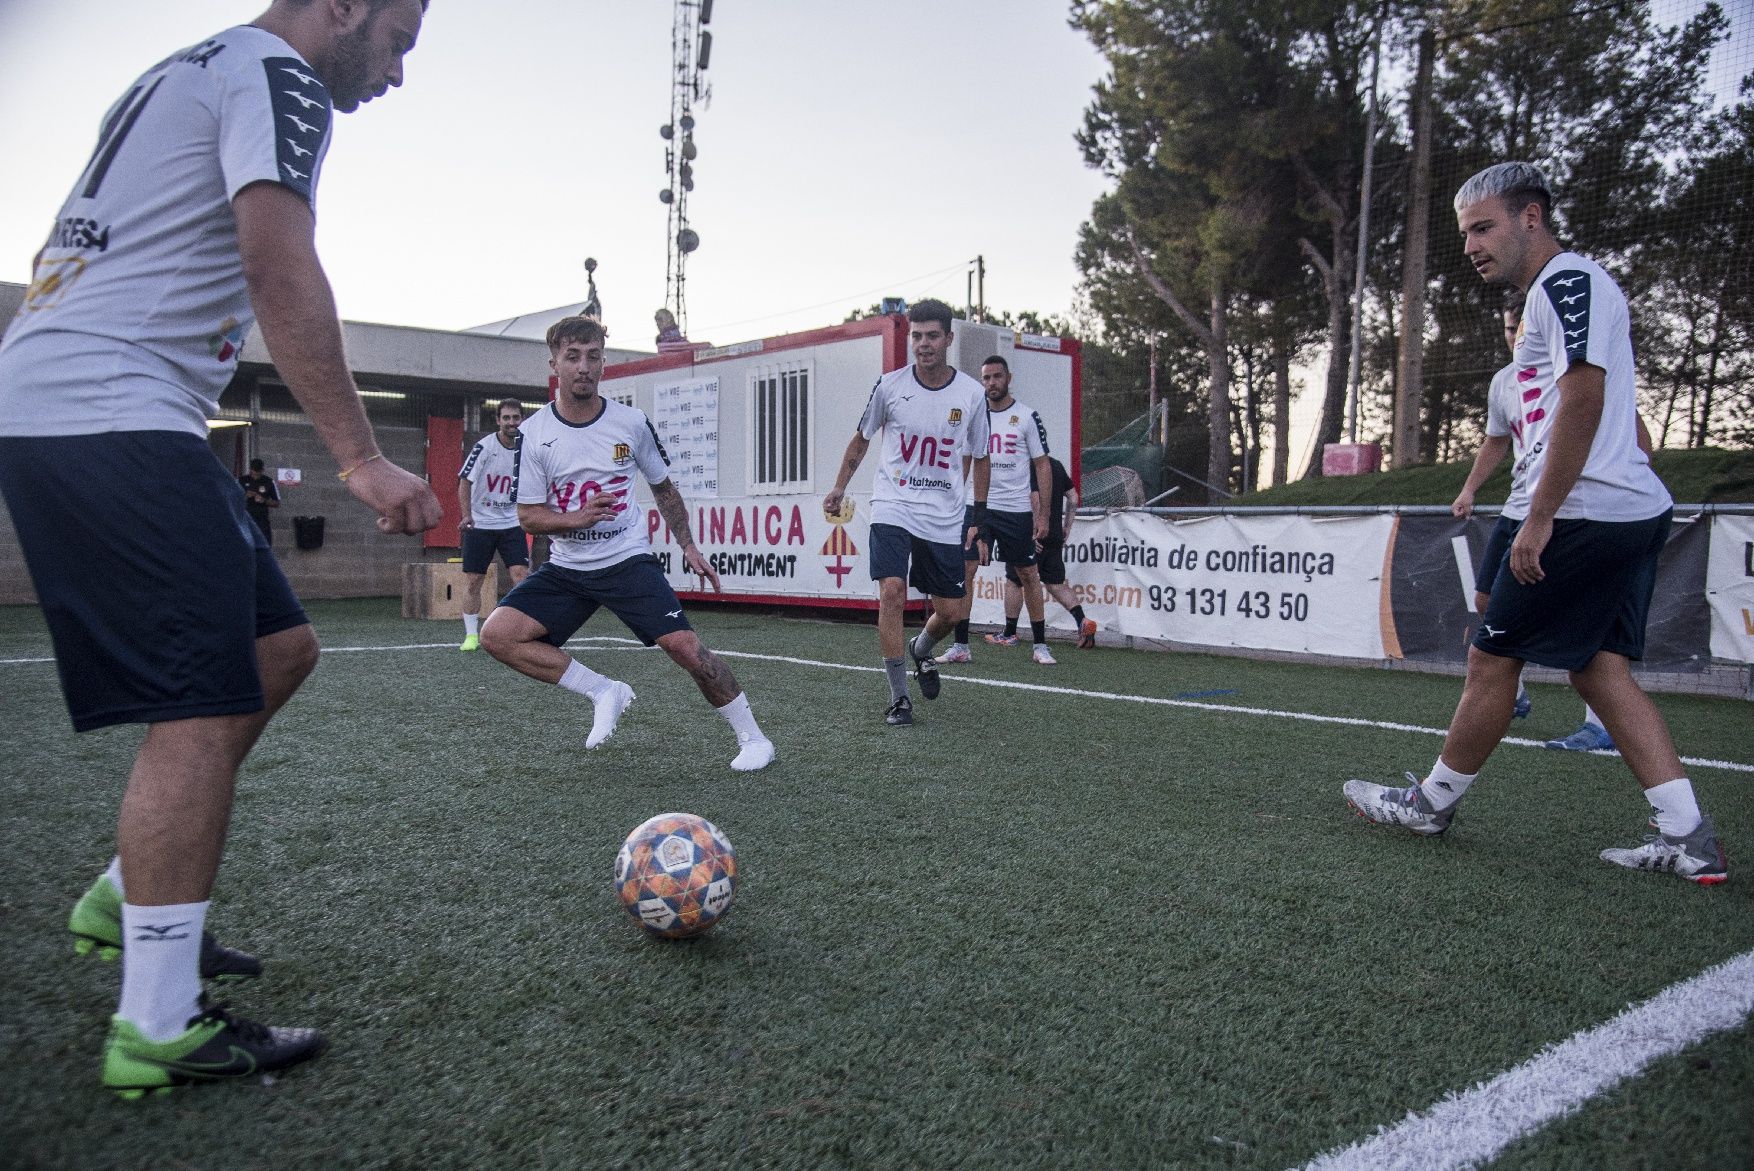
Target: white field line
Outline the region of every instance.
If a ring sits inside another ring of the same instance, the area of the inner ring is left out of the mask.
[[[1446,729],[1394,722],[1118,693],[958,675],[942,674],[943,680],[1025,691],[1232,714],[1424,734],[1440,737],[1446,735]],[[882,673],[882,668],[747,652],[716,650],[718,656],[853,672]],[[376,646],[324,647],[323,654],[385,652],[455,648],[455,642]],[[612,636],[575,637],[566,645],[596,644],[596,650],[656,650],[644,647],[638,640]],[[1680,757],[1688,767],[1754,774],[1754,764],[1695,757]],[[1544,749],[1544,740],[1505,736],[1501,744]],[[53,663],[52,657],[21,659],[0,659],[0,665]],[[1613,757],[1619,754],[1609,751],[1595,751],[1592,755]]]
[[[1754,1009],[1754,952],[1747,952],[1672,986],[1606,1022],[1546,1048],[1526,1062],[1464,1092],[1450,1094],[1423,1113],[1409,1113],[1405,1119],[1352,1146],[1329,1152],[1304,1165],[1299,1171],[1447,1171],[1475,1167],[1493,1159],[1512,1143],[1567,1115],[1621,1081],[1639,1075],[1656,1059],[1675,1054],[1712,1034],[1741,1027]]]

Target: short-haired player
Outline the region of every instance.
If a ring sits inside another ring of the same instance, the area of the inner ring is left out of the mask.
[[[1727,880],[1727,865],[1710,818],[1703,814],[1662,715],[1630,673],[1630,661],[1642,655],[1648,608],[1672,515],[1670,496],[1639,448],[1629,311],[1622,291],[1598,264],[1561,247],[1551,229],[1551,197],[1541,172],[1524,161],[1489,166],[1465,182],[1454,201],[1465,253],[1487,283],[1514,285],[1528,295],[1514,354],[1522,395],[1523,456],[1517,469],[1528,485],[1529,507],[1516,532],[1470,648],[1466,683],[1439,757],[1425,778],[1403,788],[1352,780],[1343,787],[1346,800],[1361,817],[1428,836],[1442,833],[1510,724],[1517,679],[1527,661],[1568,671],[1573,685],[1602,719],[1654,811],[1657,832],[1638,847],[1603,849],[1599,858],[1617,866],[1668,873],[1705,886]]]
[[[645,477],[656,506],[679,545],[686,567],[719,590],[719,577],[693,540],[686,503],[668,475],[668,457],[644,412],[601,396],[599,385],[604,362],[604,330],[593,318],[568,317],[552,325],[547,334],[551,368],[558,380],[554,401],[524,421],[516,494],[519,523],[528,532],[551,537],[551,558],[510,592],[482,626],[481,646],[495,658],[527,676],[588,697],[593,702],[593,724],[584,746],[595,749],[610,738],[636,694],[628,684],[598,674],[561,648],[599,608],[607,609],[647,646],[657,645],[693,678],[704,697],[734,730],[739,749],[730,767],[741,772],[762,769],[774,759],[775,747],[760,728],[729,666],[700,641],[651,549],[642,510],[634,506],[634,474]]]
[[[979,374],[987,403],[991,470],[984,525],[979,526],[979,539],[964,546],[965,578],[972,579],[986,555],[1002,561],[1020,583],[1032,622],[1033,662],[1047,666],[1056,663],[1047,645],[1042,583],[1038,569],[1038,552],[1049,531],[1048,498],[1031,490],[1036,480],[1046,483],[1050,474],[1046,431],[1038,412],[1017,400],[1011,392],[1012,375],[1006,358],[994,354],[983,361]],[[940,658],[942,662],[968,662],[973,659],[968,646],[972,592],[962,598],[952,647]],[[965,522],[974,528],[973,508]]]
[[[459,649],[466,652],[478,651],[481,597],[486,572],[497,554],[507,569],[514,587],[529,574],[529,553],[526,535],[519,525],[514,495],[520,451],[520,429],[524,416],[522,404],[517,398],[505,398],[496,408],[496,430],[473,445],[459,472],[457,495],[461,517],[462,565],[465,577],[462,606],[465,637]]]
[[[929,701],[939,694],[941,682],[931,648],[955,626],[966,587],[963,549],[975,538],[986,509],[989,478],[988,417],[983,386],[948,363],[953,338],[951,309],[941,301],[925,300],[908,311],[912,363],[877,379],[856,432],[849,442],[834,485],[823,501],[825,515],[842,517],[847,487],[876,436],[883,435],[880,464],[873,483],[869,574],[878,584],[880,649],[892,699],[884,720],[893,727],[913,723],[904,652],[913,658],[920,694]],[[904,638],[904,608],[909,584],[929,597],[933,611],[911,645]],[[972,477],[973,509],[965,509],[965,485]]]

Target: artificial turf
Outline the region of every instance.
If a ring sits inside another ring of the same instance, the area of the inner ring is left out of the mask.
[[[1054,669],[981,643],[909,729],[887,728],[874,631],[861,624],[702,608],[695,623],[730,660],[781,755],[765,773],[733,774],[734,737],[663,654],[609,641],[572,649],[639,693],[610,744],[587,754],[588,703],[454,648],[457,623],[401,621],[389,600],[310,605],[328,654],[246,764],[210,927],[266,959],[265,978],[232,994],[247,1016],[328,1030],[331,1051],[271,1084],[217,1086],[126,1104],[99,1089],[96,1064],[117,970],[71,953],[66,910],[112,853],[114,812],[137,730],[71,735],[48,663],[0,663],[9,745],[0,887],[4,895],[1,1162],[40,1167],[579,1167],[639,1165],[817,1167],[1290,1167],[1391,1124],[1754,944],[1738,845],[1754,839],[1754,773],[1699,769],[1694,779],[1731,852],[1732,883],[1710,890],[1600,864],[1599,848],[1636,841],[1646,809],[1617,759],[1502,747],[1448,835],[1427,841],[1365,825],[1346,812],[1340,782],[1428,767],[1440,741],[1415,733],[1078,695],[1221,695],[1187,702],[1443,726],[1460,687],[1453,678],[1064,645]],[[1504,1167],[1726,1167],[1754,1160],[1747,1027],[1670,1059],[1505,1153]],[[650,815],[676,808],[710,817],[737,845],[742,885],[732,914],[703,939],[677,944],[646,939],[618,906],[609,879],[621,837]],[[1747,701],[1659,695],[1684,755],[1754,763]],[[48,643],[34,609],[0,609],[0,660],[46,655]],[[1581,703],[1561,686],[1538,686],[1527,735],[1560,735],[1575,726]],[[975,678],[1053,685],[1063,692],[982,686]],[[625,636],[605,617],[583,634]]]

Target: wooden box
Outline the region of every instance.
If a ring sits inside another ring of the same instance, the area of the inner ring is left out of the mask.
[[[452,562],[419,562],[404,564],[403,572],[402,618],[460,620],[462,613],[462,604],[465,588],[465,577],[461,564]],[[497,561],[489,566],[482,587],[481,606],[484,615],[495,607],[499,594],[499,578],[502,568]]]

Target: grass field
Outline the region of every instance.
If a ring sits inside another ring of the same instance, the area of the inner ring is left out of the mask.
[[[1508,1071],[1675,984],[1754,950],[1754,874],[1713,889],[1607,867],[1596,851],[1635,841],[1647,810],[1618,760],[1505,745],[1445,837],[1421,840],[1360,823],[1339,797],[1343,780],[1427,768],[1440,743],[1426,732],[1290,718],[1289,713],[1442,728],[1460,683],[1430,676],[1066,646],[1055,669],[981,644],[909,730],[882,726],[885,695],[870,627],[739,611],[701,611],[696,624],[737,670],[781,756],[762,774],[731,773],[732,735],[664,656],[617,641],[574,644],[581,659],[634,685],[639,697],[608,746],[586,755],[587,703],[454,648],[458,624],[400,621],[392,601],[314,603],[326,658],[247,764],[210,926],[266,959],[265,977],[230,997],[249,1016],[327,1029],[330,1052],[272,1084],[216,1086],[125,1104],[98,1087],[98,1050],[117,984],[115,967],[74,956],[62,925],[71,903],[112,854],[114,812],[136,731],[70,734],[36,611],[0,609],[0,705],[8,729],[4,813],[0,1165],[48,1168],[1045,1167],[1299,1167]],[[1727,1168],[1754,1164],[1754,1058],[1746,1015],[1513,1143],[1493,1164],[1505,1168]],[[712,818],[738,846],[742,886],[729,919],[697,942],[646,940],[615,902],[609,875],[620,839],[647,816],[675,808]],[[1754,764],[1754,712],[1746,701],[1660,695],[1684,756]],[[1754,840],[1754,771],[1709,766],[1693,774],[1735,862]],[[1512,734],[1542,738],[1571,731],[1581,706],[1564,688],[1535,686],[1535,714]],[[1442,1142],[1404,1167],[1444,1167]],[[600,619],[583,634],[615,641],[626,632]]]

